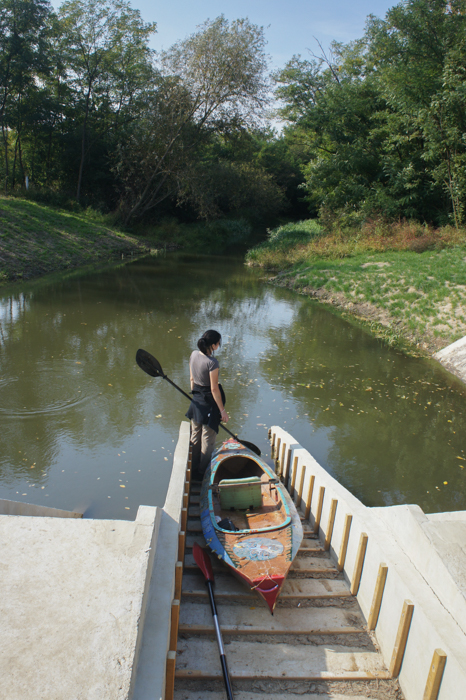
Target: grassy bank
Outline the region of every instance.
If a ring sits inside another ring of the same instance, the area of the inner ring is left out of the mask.
[[[277,273],[270,278],[274,283],[292,288],[348,311],[369,324],[372,331],[392,344],[402,345],[405,341],[426,353],[434,352],[466,334],[466,231],[447,227],[436,229],[410,223],[389,224],[382,222],[370,222],[358,230],[325,232],[316,221],[305,221],[280,227],[269,233],[268,240],[247,253],[247,262]]]
[[[30,201],[0,196],[0,284],[34,278],[48,273],[76,268],[93,263],[107,260],[131,253],[141,253],[148,249],[147,243],[133,236],[127,235],[107,225],[104,218],[93,212],[78,214],[62,211]]]

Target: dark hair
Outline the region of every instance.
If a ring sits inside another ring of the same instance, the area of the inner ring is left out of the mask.
[[[199,350],[203,353],[207,355],[210,353],[208,352],[213,345],[221,342],[221,334],[214,330],[207,330],[203,335],[198,341],[197,345]]]

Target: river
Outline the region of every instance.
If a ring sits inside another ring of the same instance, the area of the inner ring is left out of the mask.
[[[199,336],[208,328],[219,329],[224,343],[217,355],[231,419],[227,426],[270,456],[267,428],[275,423],[291,433],[323,466],[368,506],[418,503],[427,513],[466,509],[466,387],[433,361],[408,357],[310,299],[263,283],[260,271],[246,268],[240,260],[169,254],[16,286],[0,293],[0,497],[67,509],[82,508],[86,517],[134,519],[139,504],[163,505],[180,423],[187,408],[187,401],[163,379],[151,379],[137,367],[134,356],[139,346],[154,354],[172,381],[189,390],[188,358]]]

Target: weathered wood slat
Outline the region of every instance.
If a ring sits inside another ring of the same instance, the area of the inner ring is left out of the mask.
[[[330,608],[277,608],[272,618],[269,610],[258,601],[257,607],[253,606],[231,605],[225,602],[219,611],[219,620],[223,634],[322,634],[327,635],[361,633],[364,629],[364,619],[356,607],[350,609]],[[193,634],[213,634],[214,628],[210,606],[196,601],[187,600],[183,602],[180,614],[179,631],[184,633],[189,632]]]
[[[342,580],[324,579],[286,579],[279,600],[288,600],[292,599],[303,600],[324,600],[336,598],[347,598],[351,596],[346,582]],[[231,598],[257,601],[257,596],[246,588],[243,583],[228,575],[226,576],[217,576],[215,584],[215,595],[217,599]],[[189,597],[198,597],[207,599],[208,594],[205,586],[203,574],[186,573],[183,578],[183,584],[182,595]]]

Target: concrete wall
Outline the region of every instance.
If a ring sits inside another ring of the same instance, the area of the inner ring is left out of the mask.
[[[396,521],[401,516],[398,508],[372,509],[366,507],[322,468],[311,455],[280,427],[272,427],[271,432],[274,445],[280,440],[279,456],[282,460],[285,484],[289,484],[296,458],[295,490],[299,487],[304,472],[304,481],[302,504],[305,508],[311,479],[314,475],[314,485],[311,503],[310,523],[315,525],[319,492],[322,486],[325,490],[319,534],[323,540],[328,532],[330,510],[332,498],[338,501],[330,549],[332,556],[338,560],[343,537],[343,529],[346,514],[353,515],[343,572],[350,584],[355,574],[359,544],[362,532],[368,535],[367,546],[357,598],[363,613],[368,619],[373,599],[380,564],[384,563],[389,567],[375,634],[388,669],[391,661],[404,601],[409,600],[415,605],[399,679],[406,700],[422,700],[434,651],[439,647],[448,655],[438,700],[464,700],[466,683],[466,639],[462,628],[456,619],[457,604],[446,607],[434,588],[442,583],[434,574],[435,567],[427,554],[427,550],[435,558],[439,552],[427,548],[427,542],[414,558],[418,544],[407,535],[410,547],[404,548],[387,523]],[[457,590],[457,602],[462,599],[461,592]],[[398,531],[403,531],[403,523],[400,519]]]
[[[140,656],[135,681],[133,700],[163,700],[165,691],[166,662],[169,643],[171,608],[173,598],[175,581],[175,569],[178,558],[178,534],[180,530],[180,522],[189,449],[190,426],[188,422],[181,422],[179,438],[175,451],[171,477],[165,503],[162,512],[156,547],[153,571],[148,593],[146,616]]]

